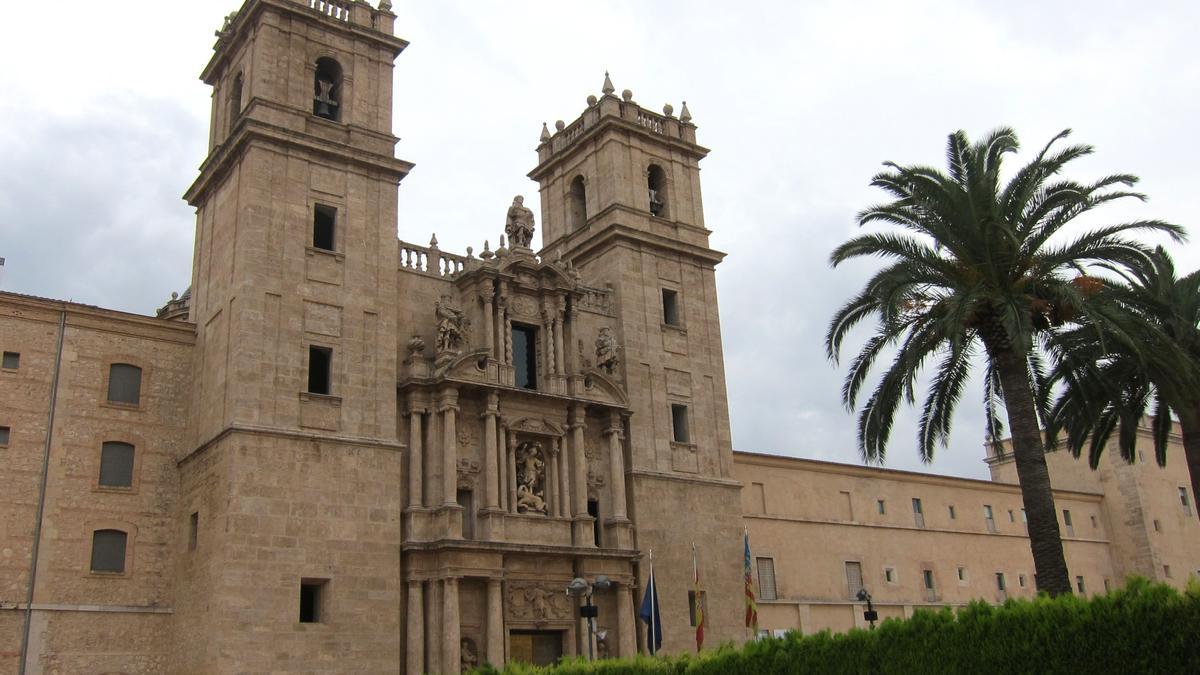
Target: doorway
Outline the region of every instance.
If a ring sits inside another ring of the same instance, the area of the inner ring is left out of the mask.
[[[541,666],[552,665],[558,662],[563,655],[563,647],[564,631],[513,630],[510,634],[510,649],[509,660]]]

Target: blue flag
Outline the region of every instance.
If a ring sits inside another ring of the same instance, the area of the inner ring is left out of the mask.
[[[661,615],[653,567],[651,562],[649,580],[638,615],[647,625],[647,645],[648,651],[652,655],[661,649],[662,643],[662,630]]]

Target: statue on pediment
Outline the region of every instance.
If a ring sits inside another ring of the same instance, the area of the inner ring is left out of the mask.
[[[463,311],[454,306],[449,295],[442,295],[440,300],[436,304],[437,332],[436,347],[439,355],[448,353],[457,354],[461,352],[465,342],[466,331],[469,327],[469,320]]]
[[[596,366],[608,374],[613,374],[619,362],[619,354],[620,348],[609,327],[602,327],[595,343]]]
[[[508,209],[506,221],[505,232],[508,236],[510,244],[514,247],[529,248],[535,228],[533,212],[523,204],[523,197],[519,195],[514,197],[512,205]]]

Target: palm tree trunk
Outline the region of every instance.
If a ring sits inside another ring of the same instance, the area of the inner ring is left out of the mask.
[[[1035,567],[1037,588],[1054,596],[1071,593],[1071,585],[1063,551],[1057,517],[1038,419],[1026,359],[1012,347],[988,350],[1000,380],[1010,427],[1012,448],[1028,524],[1028,531]]]
[[[1200,498],[1198,491],[1200,487],[1200,402],[1194,402],[1189,405],[1180,407],[1177,411],[1180,422],[1184,451],[1190,475],[1192,506],[1194,510],[1200,508],[1197,502]]]

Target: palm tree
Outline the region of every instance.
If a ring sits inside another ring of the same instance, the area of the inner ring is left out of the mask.
[[[985,400],[989,430],[997,440],[1003,432],[994,407],[1002,402],[1006,410],[1039,588],[1055,595],[1071,592],[1038,422],[1047,405],[1039,348],[1051,330],[1089,311],[1095,280],[1083,272],[1093,265],[1130,270],[1144,265],[1151,251],[1127,235],[1138,232],[1164,232],[1179,240],[1182,229],[1159,221],[1139,221],[1089,229],[1066,241],[1058,235],[1079,216],[1109,201],[1142,196],[1127,190],[1137,177],[1119,173],[1085,185],[1057,177],[1067,163],[1092,152],[1091,146],[1054,147],[1070,130],[1055,136],[1034,159],[1001,184],[1002,158],[1020,148],[1014,131],[1003,127],[973,145],[962,130],[948,136],[948,173],[929,167],[888,164],[871,182],[894,199],[858,213],[859,225],[882,223],[903,230],[863,234],[839,246],[831,255],[832,266],[863,256],[880,256],[888,261],[832,319],[826,339],[829,356],[836,361],[846,333],[867,317],[878,317],[878,327],[852,362],[843,387],[843,402],[853,411],[862,385],[880,354],[893,347],[896,354],[857,419],[859,447],[865,461],[882,462],[899,403],[915,404],[918,377],[929,358],[938,359],[921,411],[918,438],[921,457],[930,462],[936,445],[947,446],[954,409],[981,344],[986,357]]]
[[[1095,468],[1114,430],[1118,430],[1118,450],[1127,461],[1134,461],[1137,429],[1149,407],[1152,411],[1151,429],[1157,463],[1164,465],[1173,415],[1178,418],[1182,431],[1184,450],[1190,474],[1193,500],[1200,488],[1200,290],[1200,270],[1178,279],[1171,257],[1161,247],[1156,250],[1150,267],[1122,272],[1127,284],[1109,286],[1104,292],[1110,295],[1117,314],[1086,317],[1082,324],[1056,337],[1057,362],[1051,380],[1065,385],[1046,422],[1047,443],[1053,448],[1065,429],[1067,446],[1078,457],[1086,444],[1091,465]]]

